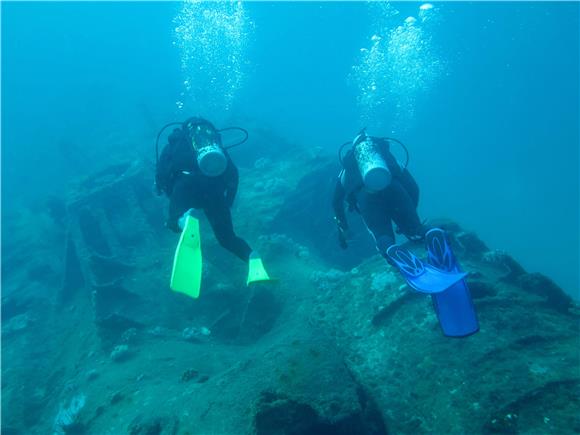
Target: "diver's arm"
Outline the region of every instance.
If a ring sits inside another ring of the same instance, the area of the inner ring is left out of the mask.
[[[169,197],[171,194],[176,177],[176,166],[175,161],[178,150],[179,142],[184,138],[182,130],[176,129],[169,135],[167,144],[163,149],[156,165],[155,183],[158,196],[164,193]]]
[[[228,177],[225,194],[226,204],[230,207],[232,206],[236,195],[238,190],[239,180],[239,173],[237,167],[230,160]]]
[[[195,195],[196,184],[191,183],[192,179],[191,175],[182,174],[177,180],[170,197],[169,206],[169,215],[166,223],[166,227],[173,231],[178,233],[183,230],[187,221],[187,217],[190,216],[198,220],[201,218],[203,208],[192,199]]]
[[[341,181],[342,176],[344,171],[342,170],[337,179],[333,196],[332,204],[337,224],[341,229],[346,230],[348,229],[348,224],[345,211],[344,204],[346,193]]]
[[[171,192],[172,178],[172,156],[171,152],[170,145],[167,145],[162,151],[156,166],[155,183],[158,196],[164,193],[169,196]]]
[[[337,225],[338,233],[338,239],[339,245],[342,249],[346,249],[348,247],[347,242],[348,223],[346,217],[344,206],[346,192],[342,183],[341,177],[343,176],[344,170],[342,170],[337,180],[333,197],[333,207],[335,214],[335,221]]]
[[[178,178],[172,191],[170,196],[169,207],[169,215],[166,223],[166,227],[175,232],[180,232],[181,230],[179,226],[179,220],[183,215],[191,206],[189,199],[191,195],[190,186],[186,183],[184,178]]]

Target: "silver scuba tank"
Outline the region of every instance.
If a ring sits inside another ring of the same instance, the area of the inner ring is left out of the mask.
[[[192,141],[192,145],[196,152],[198,166],[203,174],[209,177],[216,177],[222,175],[225,171],[227,167],[227,159],[219,142],[219,137],[216,131],[212,129],[207,125],[201,124],[191,126],[190,135]]]
[[[215,177],[223,174],[227,166],[227,159],[224,154],[219,145],[214,144],[203,147],[197,150],[197,161],[200,169],[203,174],[209,177]]]
[[[364,134],[357,136],[353,142],[353,152],[365,187],[372,192],[377,192],[386,188],[391,183],[392,175],[386,163],[372,138]]]

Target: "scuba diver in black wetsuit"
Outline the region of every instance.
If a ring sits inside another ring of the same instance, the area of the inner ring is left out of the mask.
[[[369,231],[373,235],[377,249],[391,264],[391,260],[387,253],[388,248],[396,243],[392,223],[396,224],[399,232],[403,233],[407,238],[414,241],[423,239],[427,229],[421,222],[416,211],[419,199],[419,187],[406,167],[400,164],[390,151],[390,139],[368,136],[364,130],[352,141],[352,148],[340,159],[343,167],[336,182],[333,200],[335,219],[339,232],[339,244],[345,250],[347,246],[347,234],[349,230],[343,203],[347,203],[350,211],[357,211],[362,217]]]
[[[248,137],[246,131],[237,127],[219,130],[211,123],[203,118],[193,117],[182,123],[171,123],[165,126],[158,136],[158,141],[164,129],[171,125],[180,125],[168,136],[168,143],[157,160],[156,185],[159,194],[165,193],[170,199],[167,227],[176,232],[183,230],[188,216],[199,218],[199,210],[203,210],[220,245],[234,254],[243,261],[250,264],[250,272],[248,283],[267,278],[259,256],[246,242],[235,234],[232,221],[231,210],[238,188],[238,171],[222,142],[220,131],[235,129],[241,130],[247,135],[242,141],[227,148],[231,148],[244,142]]]
[[[174,129],[168,139],[168,144],[164,149],[159,159],[156,177],[157,188],[170,198],[167,227],[176,232],[181,230],[179,222],[182,217],[188,214],[190,209],[203,210],[220,244],[247,263],[252,250],[246,242],[235,235],[230,211],[236,195],[238,186],[238,171],[227,152],[222,145],[220,134],[210,122],[201,118],[190,118],[185,122],[183,127]]]
[[[417,184],[407,169],[408,155],[406,165],[401,165],[390,151],[390,142],[397,142],[407,151],[403,144],[394,139],[371,137],[364,130],[352,141],[352,147],[342,158],[342,149],[351,142],[344,143],[339,152],[339,157],[343,166],[336,183],[333,201],[335,217],[339,232],[339,242],[342,248],[346,248],[348,227],[344,207],[346,201],[350,210],[359,211],[369,231],[373,236],[378,250],[388,263],[398,269],[410,287],[419,292],[430,294],[443,334],[450,337],[465,337],[479,331],[479,325],[469,289],[465,279],[467,273],[463,272],[453,253],[444,231],[438,228],[429,229],[420,222],[416,209],[418,205],[419,191]],[[427,255],[426,261],[421,260],[408,250],[396,244],[392,223],[396,224],[399,231],[412,241],[425,240]]]

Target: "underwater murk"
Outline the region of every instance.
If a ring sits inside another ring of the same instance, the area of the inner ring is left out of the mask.
[[[2,2],[2,156],[1,435],[53,434],[208,435],[580,434],[579,271],[579,2],[259,2],[186,0],[181,2]]]

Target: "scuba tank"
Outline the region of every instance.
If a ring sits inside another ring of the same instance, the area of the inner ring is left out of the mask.
[[[163,132],[169,127],[175,126],[187,134],[192,141],[192,145],[195,151],[198,166],[203,174],[209,176],[217,176],[223,173],[227,165],[227,159],[223,150],[228,150],[238,146],[247,141],[249,135],[247,131],[240,127],[229,127],[216,130],[210,122],[198,117],[190,118],[184,122],[171,122],[162,127],[158,133],[155,141],[156,185],[158,194],[162,194],[163,188],[159,185],[160,167],[159,144]],[[220,133],[226,131],[231,131],[236,130],[242,132],[244,137],[237,142],[227,146],[222,145]]]
[[[353,153],[365,187],[371,191],[377,192],[386,188],[391,183],[392,175],[375,142],[364,131],[357,136],[353,142]]]
[[[197,164],[200,170],[205,176],[212,177],[216,177],[221,175],[225,172],[228,162],[225,154],[221,145],[221,138],[218,132],[211,123],[195,118],[191,118],[185,122],[185,129],[196,153]]]
[[[392,175],[384,158],[381,154],[376,142],[366,132],[364,128],[355,138],[352,142],[350,141],[344,143],[339,147],[338,154],[338,159],[344,169],[345,167],[343,152],[344,148],[352,144],[352,150],[356,164],[362,179],[364,186],[371,191],[378,191],[387,187],[391,183]],[[409,163],[409,153],[407,148],[402,142],[397,139],[389,137],[384,137],[380,139],[396,143],[402,148],[405,154],[405,163],[400,165],[403,170],[406,169]]]

